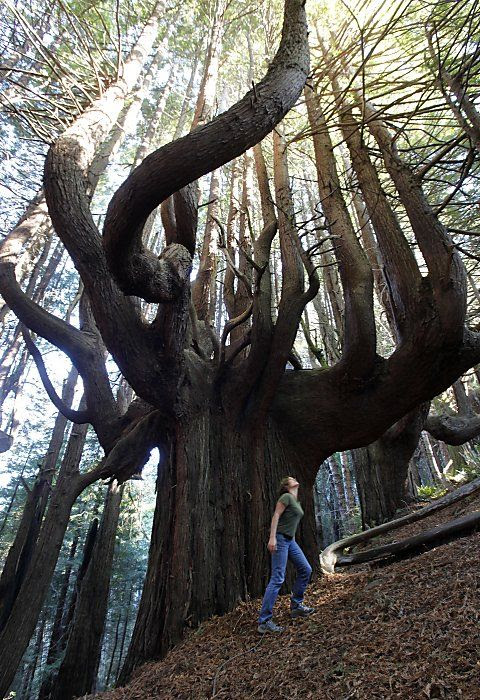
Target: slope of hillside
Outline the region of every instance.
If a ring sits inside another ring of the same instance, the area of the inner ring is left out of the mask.
[[[383,567],[366,566],[330,577],[321,577],[310,586],[306,602],[317,610],[309,619],[290,621],[288,614],[288,596],[278,600],[276,621],[286,626],[282,635],[259,638],[256,629],[257,601],[242,604],[230,614],[210,620],[194,631],[162,661],[142,666],[127,687],[94,696],[97,700],[232,699],[324,698],[332,700],[423,700],[430,698],[480,700],[480,535],[476,533],[410,559]],[[395,533],[395,538],[403,537],[480,507],[480,497],[470,497],[467,501]]]

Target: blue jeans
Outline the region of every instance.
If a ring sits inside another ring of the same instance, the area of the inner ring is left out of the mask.
[[[272,564],[272,570],[271,577],[265,592],[259,617],[259,623],[262,624],[271,619],[273,607],[276,601],[280,588],[284,581],[287,563],[288,558],[293,563],[297,571],[297,576],[292,590],[291,601],[292,607],[299,605],[303,600],[304,593],[310,579],[312,569],[301,549],[294,539],[289,539],[283,535],[277,532],[277,549],[271,554]]]

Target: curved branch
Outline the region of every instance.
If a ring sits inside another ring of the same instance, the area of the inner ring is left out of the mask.
[[[303,0],[286,0],[282,38],[279,49],[264,79],[238,103],[206,125],[196,129],[186,136],[165,146],[148,156],[115,193],[108,208],[104,230],[104,246],[111,271],[123,291],[127,294],[134,294],[153,301],[161,298],[161,282],[162,272],[157,257],[142,248],[142,230],[150,212],[164,200],[191,182],[238,156],[257,143],[270,132],[296,102],[304,85],[309,69],[307,27]]]
[[[329,229],[335,238],[333,239],[335,255],[339,265],[339,271],[343,286],[345,302],[343,344],[341,363],[345,370],[353,377],[366,376],[373,369],[376,359],[376,330],[373,303],[373,274],[367,258],[356,237],[352,222],[342,193],[333,151],[333,146],[322,109],[312,89],[307,86],[305,93],[309,122],[315,131],[313,138],[318,184],[322,209],[329,224]]]
[[[0,249],[0,291],[6,302],[22,323],[33,332],[49,341],[67,354],[75,365],[80,365],[87,349],[87,342],[80,330],[45,310],[25,294],[21,288],[15,276],[15,266],[9,255],[3,256]]]
[[[424,427],[433,437],[450,445],[461,445],[468,441],[477,437],[480,433],[480,416],[477,415],[471,416],[441,414],[439,415],[433,415],[428,417]]]
[[[393,182],[402,202],[429,272],[428,279],[433,291],[439,316],[443,326],[442,332],[447,340],[453,344],[458,342],[462,335],[466,311],[466,275],[463,263],[445,227],[437,217],[426,197],[418,180],[410,168],[399,155],[394,142],[387,127],[379,119],[373,107],[367,102],[363,102],[361,106],[367,119],[367,126],[379,146],[386,169]]]
[[[10,257],[6,256],[6,260],[0,258],[0,289],[7,303],[21,321],[29,330],[46,339],[68,355],[82,377],[89,406],[89,419],[86,414],[77,421],[75,417],[66,416],[74,422],[91,422],[103,447],[108,448],[115,436],[115,422],[117,411],[111,390],[102,354],[98,344],[99,340],[98,333],[87,323],[84,331],[78,329],[47,311],[32,300],[22,291],[15,277],[15,266]],[[53,395],[48,394],[59,410],[63,412]]]
[[[376,560],[386,559],[389,563],[397,559],[421,553],[428,549],[448,542],[455,538],[467,535],[477,530],[480,524],[480,511],[476,511],[425,531],[417,535],[395,542],[361,552],[338,556],[336,560],[336,566],[348,566]]]
[[[233,329],[237,327],[243,323],[251,316],[253,307],[253,301],[248,306],[240,315],[235,318],[231,319],[226,323],[223,331],[221,340],[220,357],[220,363],[224,363],[223,362],[225,358],[226,342],[228,336],[232,331]]]
[[[417,318],[416,314],[421,286],[421,275],[414,256],[397,218],[387,199],[376,170],[370,158],[367,147],[362,138],[360,126],[355,119],[351,108],[347,106],[341,115],[341,129],[349,150],[352,164],[371,220],[376,234],[384,265],[384,272],[387,279],[397,328],[403,334],[414,331]],[[339,90],[338,85],[332,78],[334,89]]]
[[[228,346],[228,352],[224,363],[222,367],[223,370],[232,363],[234,359],[238,356],[241,351],[250,345],[251,341],[251,329],[248,329],[246,333],[242,336],[237,339],[234,343]]]
[[[186,247],[191,256],[193,257],[195,250],[198,217],[197,194],[198,185],[194,182],[174,193],[173,197],[173,201],[175,217],[175,228],[173,236],[166,237],[167,242],[172,242],[180,244]]]
[[[269,263],[272,243],[278,230],[278,223],[274,204],[270,188],[267,169],[261,144],[257,144],[253,149],[258,187],[260,198],[263,222],[263,228],[258,237],[253,240],[254,274],[254,287],[251,332],[251,345],[247,360],[248,364],[245,374],[244,392],[245,396],[256,383],[263,369],[268,358],[272,340],[273,329],[272,306],[272,289],[271,272]]]
[[[429,272],[428,277],[424,282],[425,287],[431,286],[439,317],[443,326],[441,331],[446,343],[457,344],[461,342],[466,311],[465,297],[466,279],[464,265],[452,242],[445,227],[436,216],[424,193],[419,179],[412,169],[400,156],[394,139],[382,118],[382,110],[375,107],[365,96],[363,89],[354,85],[354,76],[350,82],[355,101],[364,119],[365,124],[379,146],[386,170],[394,184],[407,215]],[[343,57],[341,61],[347,78],[352,74]]]
[[[368,445],[379,437],[393,424],[420,404],[435,397],[446,389],[469,369],[480,362],[480,334],[465,330],[462,346],[454,351],[445,342],[438,320],[434,318],[419,329],[415,339],[407,341],[386,360],[379,357],[371,375],[363,379],[346,376],[339,363],[327,370],[322,369],[283,373],[270,409],[276,422],[289,438],[294,448],[302,451],[305,463],[309,464],[313,475],[318,469],[318,463],[334,452]]]
[[[91,423],[91,416],[87,410],[79,411],[72,409],[65,404],[56,392],[50,380],[42,357],[40,352],[33,341],[26,327],[21,323],[21,331],[26,345],[36,365],[44,387],[50,399],[57,409],[61,413],[69,420],[77,424]]]
[[[122,372],[136,392],[153,400],[158,389],[158,368],[153,333],[142,320],[135,300],[127,299],[114,282],[109,272],[100,236],[90,210],[91,191],[88,175],[99,148],[113,127],[125,104],[125,99],[133,89],[158,33],[158,24],[165,10],[164,0],[158,0],[153,5],[152,12],[123,66],[122,75],[106,89],[104,93],[88,107],[50,147],[45,163],[44,186],[50,215],[56,231],[62,240],[83,280],[90,299],[95,320],[105,342]]]
[[[137,471],[145,465],[150,455],[151,450],[159,443],[159,433],[163,420],[159,411],[154,410],[128,427],[119,438],[108,455],[99,465],[96,469],[88,473],[88,478],[93,481],[99,478],[105,479],[112,477],[122,483],[127,480]]]
[[[279,131],[275,130],[273,138],[274,146],[274,178],[282,268],[282,287],[277,318],[271,337],[271,342],[264,360],[263,370],[250,417],[254,420],[262,420],[269,407],[278,384],[292,355],[295,339],[302,314],[307,303],[315,297],[319,288],[319,279],[312,263],[303,250],[299,238],[295,220],[295,215],[289,177],[285,138]],[[304,266],[308,274],[309,286],[305,291],[305,275]],[[253,378],[257,372],[259,368],[254,368]]]
[[[480,490],[480,478],[479,478],[461,487],[421,509],[396,520],[390,521],[361,533],[348,537],[333,543],[321,552],[320,558],[320,562],[323,573],[335,573],[335,567],[345,549],[367,541],[377,536],[400,528],[418,521],[455,503]]]

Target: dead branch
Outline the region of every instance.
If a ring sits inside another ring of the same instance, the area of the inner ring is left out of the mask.
[[[440,511],[455,503],[480,490],[480,477],[419,510],[397,519],[388,522],[355,535],[343,539],[333,543],[321,552],[320,557],[320,563],[323,573],[335,574],[335,567],[339,558],[343,556],[343,553],[346,549],[370,540],[376,537],[418,521],[427,517],[433,513]]]
[[[386,560],[387,563],[423,552],[431,548],[448,542],[456,538],[470,534],[478,529],[480,525],[480,511],[476,511],[467,515],[460,517],[411,537],[362,552],[344,555],[337,557],[336,566],[349,566],[376,560]]]

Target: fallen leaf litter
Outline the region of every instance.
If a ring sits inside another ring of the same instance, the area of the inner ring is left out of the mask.
[[[309,588],[306,602],[317,610],[310,618],[291,621],[288,615],[289,596],[280,597],[276,607],[276,621],[286,627],[283,633],[260,640],[256,628],[258,601],[243,603],[229,614],[209,620],[193,631],[161,661],[147,664],[139,668],[128,686],[89,697],[98,700],[202,700],[208,698],[219,700],[274,700],[297,698],[335,700],[426,700],[436,698],[451,700],[480,700],[480,589],[479,585],[480,535],[476,533],[432,550],[414,558],[381,567],[370,565],[352,567],[348,572],[317,579]],[[460,515],[480,508],[480,496],[473,496],[443,511],[376,541],[375,544],[410,536]]]

